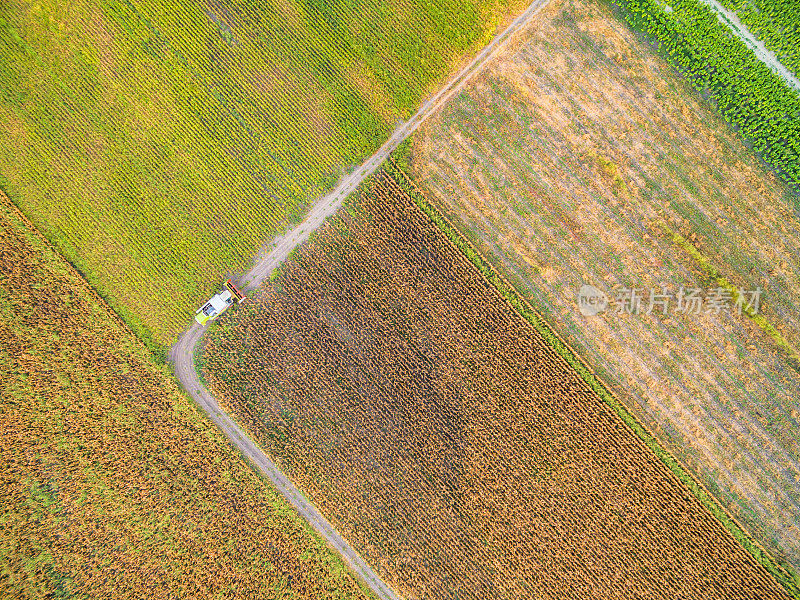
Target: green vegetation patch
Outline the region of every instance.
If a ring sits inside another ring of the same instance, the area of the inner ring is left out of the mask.
[[[800,75],[800,4],[795,0],[720,0],[721,4],[735,13],[747,27],[766,47],[774,52],[782,64],[796,75]]]
[[[624,17],[631,26],[643,32],[657,43],[664,56],[684,73],[697,90],[707,90],[721,113],[753,146],[784,180],[792,186],[796,193],[800,193],[800,95],[756,57],[754,53],[724,25],[720,23],[715,14],[699,0],[678,0],[667,5],[655,0],[614,0],[622,8]]]

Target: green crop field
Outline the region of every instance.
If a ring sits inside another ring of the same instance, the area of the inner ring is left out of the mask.
[[[223,0],[204,3],[151,0],[82,0],[66,3],[49,0],[34,4],[12,0],[0,3],[0,187],[145,340],[154,348],[169,342],[186,326],[195,307],[230,273],[243,271],[265,242],[336,181],[345,170],[376,149],[400,121],[468,55],[484,44],[519,3],[513,0],[352,2]]]

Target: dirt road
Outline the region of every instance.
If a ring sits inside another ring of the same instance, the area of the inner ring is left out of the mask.
[[[302,223],[284,235],[276,237],[269,252],[259,257],[251,270],[239,279],[245,291],[255,290],[290,253],[331,215],[335,213],[349,194],[382,164],[393,150],[454,95],[505,45],[512,36],[523,28],[549,0],[536,0],[439,91],[425,102],[417,113],[398,127],[384,145],[358,168],[342,179],[332,192],[315,203]],[[343,558],[355,573],[382,599],[399,600],[398,596],[378,576],[308,500],[247,435],[219,406],[218,402],[201,383],[194,366],[195,350],[206,328],[195,323],[179,339],[168,355],[174,366],[176,375],[189,394],[248,460],[273,482],[277,489],[311,525]]]
[[[399,600],[398,596],[384,583],[323,516],[263,452],[251,438],[220,408],[216,400],[201,383],[194,367],[194,351],[206,328],[195,323],[181,338],[179,342],[172,350],[170,358],[174,363],[177,376],[189,394],[239,450],[255,467],[270,479],[275,487],[295,508],[298,512],[340,555],[354,572],[381,598],[389,600]]]

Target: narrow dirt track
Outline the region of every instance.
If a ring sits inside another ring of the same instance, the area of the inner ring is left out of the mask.
[[[424,102],[419,111],[398,127],[384,145],[360,166],[342,180],[332,192],[315,203],[302,223],[282,236],[275,237],[270,253],[258,258],[252,269],[238,280],[245,291],[253,291],[286,259],[291,251],[306,240],[326,219],[337,211],[347,196],[382,164],[396,147],[407,138],[427,119],[463,88],[508,41],[513,35],[525,27],[532,18],[550,0],[536,0],[497,36],[465,67],[460,71],[436,94]],[[399,596],[385,583],[309,501],[263,452],[257,445],[220,407],[217,401],[202,384],[194,367],[195,351],[205,331],[205,327],[194,323],[179,339],[170,351],[169,358],[174,366],[176,376],[189,394],[248,460],[260,471],[270,479],[277,489],[309,524],[339,553],[350,567],[373,591],[380,599],[399,600]]]
[[[768,49],[740,20],[736,14],[728,10],[716,0],[701,0],[715,12],[720,22],[729,27],[734,34],[745,43],[745,45],[753,51],[757,58],[767,65],[771,70],[783,78],[794,89],[800,91],[800,82],[778,59],[774,52]]]

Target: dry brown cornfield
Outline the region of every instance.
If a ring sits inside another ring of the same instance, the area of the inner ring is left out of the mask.
[[[428,598],[786,598],[782,589],[520,316],[514,312],[389,176],[382,173],[288,262],[270,286],[211,331],[202,351],[203,372],[214,393],[387,582],[410,600]]]
[[[647,298],[650,289],[715,288],[718,283],[698,261],[666,235],[660,221],[691,243],[732,285],[748,290],[763,289],[760,311],[785,339],[800,345],[800,207],[781,183],[764,169],[731,129],[689,85],[611,14],[607,4],[590,0],[565,0],[551,3],[522,39],[418,133],[410,158],[410,174],[424,192],[518,288],[616,392],[632,412],[701,479],[764,546],[781,559],[800,569],[800,374],[781,348],[751,320],[734,314],[679,314],[674,297],[668,316],[605,314],[586,318],[578,312],[577,293],[583,283],[606,289],[636,286]]]
[[[56,254],[4,196],[0,195],[0,532],[0,597],[7,599],[62,598],[129,598],[134,599],[219,598],[370,598],[331,551],[264,480],[257,476],[205,417],[180,391],[167,371],[155,365],[145,346],[121,323],[61,256]]]

